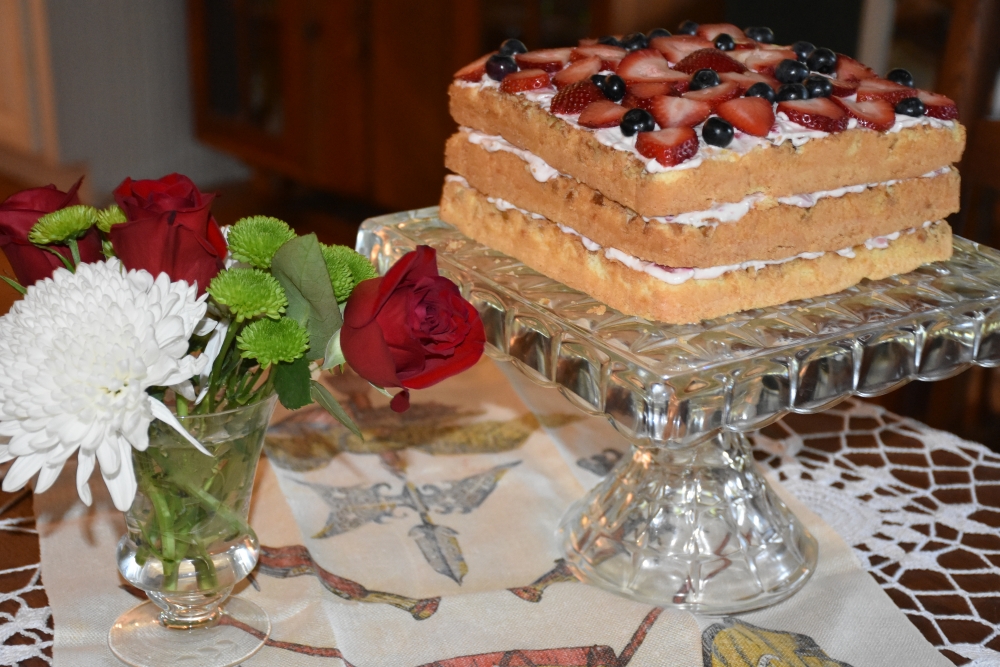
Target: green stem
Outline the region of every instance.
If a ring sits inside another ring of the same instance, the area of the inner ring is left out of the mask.
[[[189,405],[187,399],[183,396],[179,394],[176,394],[176,409],[178,417],[183,417],[189,415]]]
[[[238,327],[236,322],[232,322],[228,329],[220,352],[214,363],[210,379],[210,388],[205,403],[209,403],[208,412],[212,411],[212,405],[214,404],[218,387],[219,375],[236,334]]]
[[[71,270],[75,271],[75,267],[79,266],[81,262],[80,254],[77,240],[74,238],[68,239],[68,245],[70,249],[73,260],[74,269]]]
[[[75,272],[75,267],[70,262],[63,254],[52,248],[44,245],[35,244],[35,246],[41,249],[49,252],[55,255],[63,264],[70,272]]]

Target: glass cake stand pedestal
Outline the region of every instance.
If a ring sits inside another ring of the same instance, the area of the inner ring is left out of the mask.
[[[440,272],[455,281],[481,314],[491,357],[512,362],[530,380],[557,390],[587,414],[604,416],[631,444],[631,450],[601,482],[566,512],[557,534],[578,578],[632,599],[709,614],[731,614],[763,607],[787,598],[804,585],[817,565],[817,542],[775,494],[753,462],[744,433],[764,427],[790,412],[817,413],[852,395],[871,396],[886,393],[911,380],[940,380],[974,365],[1000,366],[1000,252],[956,237],[954,258],[880,281],[868,281],[840,293],[731,315],[691,325],[669,325],[623,314],[466,237],[438,219],[436,207],[369,219],[361,226],[357,248],[384,272],[400,257],[422,243],[437,248]]]

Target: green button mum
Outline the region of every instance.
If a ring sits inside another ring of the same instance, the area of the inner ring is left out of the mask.
[[[281,362],[291,362],[303,356],[308,346],[309,332],[294,320],[285,317],[277,320],[258,320],[247,325],[243,332],[236,340],[242,357],[256,359],[262,368],[267,368],[273,364]]]
[[[28,234],[29,241],[35,244],[44,245],[55,243],[62,243],[72,239],[81,238],[97,221],[97,211],[94,207],[85,205],[73,205],[47,214],[41,217]]]
[[[108,207],[97,212],[97,225],[100,230],[108,234],[112,226],[118,224],[126,222],[126,217],[123,212],[117,204],[113,204]]]
[[[261,316],[276,319],[281,316],[288,304],[287,297],[279,282],[273,276],[257,269],[245,268],[234,268],[220,272],[211,282],[207,291],[217,303],[228,306],[237,323]]]
[[[230,228],[227,238],[230,253],[235,259],[260,269],[268,269],[276,252],[286,243],[295,237],[295,233],[285,222],[273,217],[261,216],[255,216],[242,219]]]
[[[377,271],[368,259],[346,246],[336,245],[332,246],[322,245],[321,249],[338,303],[342,303],[347,300],[356,285],[362,281],[377,277]]]

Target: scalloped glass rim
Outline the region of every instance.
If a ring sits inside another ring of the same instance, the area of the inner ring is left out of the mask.
[[[472,241],[437,217],[437,206],[368,219],[360,229],[356,248],[375,262],[381,273],[420,243],[437,248],[440,272],[455,281],[480,311],[487,331],[487,352],[496,359],[509,360],[535,382],[558,389],[576,406],[591,414],[604,415],[631,441],[640,445],[686,446],[724,430],[743,432],[761,428],[789,412],[819,412],[852,395],[871,396],[886,393],[914,379],[940,380],[974,365],[1000,366],[1000,252],[956,236],[952,260],[925,265],[910,273],[862,283],[839,293],[735,314],[690,325],[673,325],[627,316],[533,270],[517,260]]]

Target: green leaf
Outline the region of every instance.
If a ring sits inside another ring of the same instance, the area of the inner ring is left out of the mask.
[[[274,385],[281,403],[284,407],[293,410],[306,406],[312,402],[310,391],[311,374],[309,368],[309,363],[303,356],[293,362],[289,363],[284,362],[273,365],[271,371],[274,375]]]
[[[316,380],[311,380],[311,394],[313,399],[326,410],[332,416],[357,436],[363,440],[363,436],[359,428],[339,403],[333,396],[325,386]]]
[[[343,319],[335,297],[319,242],[314,234],[293,238],[279,249],[272,260],[271,271],[285,290],[288,300],[286,315],[302,324],[308,330],[310,348],[307,352],[307,358],[311,360],[322,358],[331,338],[342,326]]]
[[[0,275],[0,279],[7,283],[8,285],[23,295],[27,294],[26,293],[26,289],[15,281],[5,276]],[[338,346],[339,349],[339,343]]]
[[[343,354],[341,346],[341,329],[336,332],[330,339],[325,350],[324,359],[322,370],[328,370],[332,368],[346,363],[346,359]]]

